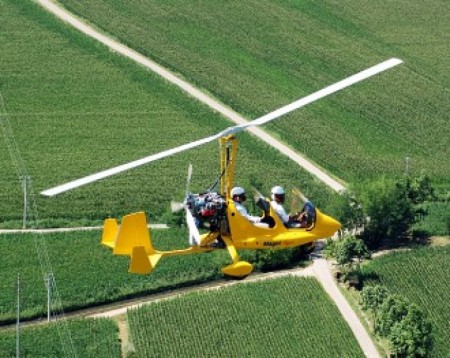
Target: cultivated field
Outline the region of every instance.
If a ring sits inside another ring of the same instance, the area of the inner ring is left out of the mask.
[[[415,249],[410,251],[393,253],[376,259],[363,266],[363,272],[368,278],[368,284],[380,284],[386,287],[390,292],[400,294],[406,297],[412,302],[420,306],[426,312],[428,319],[432,322],[433,334],[435,339],[433,357],[446,357],[450,351],[450,334],[448,329],[450,320],[450,292],[448,288],[450,273],[450,245],[445,247],[425,248]]]
[[[61,0],[65,6],[123,42],[169,68],[252,119],[392,56],[402,58],[406,64],[297,112],[264,128],[351,184],[384,176],[399,176],[405,173],[405,157],[409,157],[409,174],[425,170],[439,187],[447,191],[450,185],[449,73],[448,40],[443,35],[450,24],[449,4],[435,0],[426,2],[388,1],[300,1],[194,2],[142,0],[138,2]],[[191,190],[197,192],[210,186],[219,175],[217,142],[50,199],[39,197],[40,190],[107,168],[213,134],[229,126],[229,122],[148,71],[120,57],[53,18],[32,1],[0,0],[0,187],[0,227],[22,226],[23,194],[20,177],[28,175],[28,226],[59,226],[100,224],[103,218],[145,209],[151,221],[161,221],[171,199],[182,199],[188,162],[195,164]],[[164,354],[162,340],[186,335],[182,349],[198,355],[198,349],[224,350],[233,336],[233,354],[273,351],[273,355],[336,356],[362,356],[356,342],[334,307],[314,280],[284,279],[280,281],[232,288],[224,294],[213,292],[165,302],[129,313],[136,346],[144,351],[150,342]],[[16,312],[17,275],[21,277],[21,318],[42,317],[46,312],[46,292],[43,276],[52,271],[56,279],[54,310],[65,311],[217,279],[222,266],[230,261],[223,252],[163,260],[151,276],[128,275],[128,257],[112,257],[110,251],[99,246],[99,232],[42,235],[0,235],[0,324],[13,323]],[[426,309],[435,329],[437,357],[450,351],[448,332],[448,248],[417,250],[376,259],[363,269],[394,292],[403,294]],[[240,144],[236,182],[248,188],[254,183],[267,195],[271,186],[299,187],[320,207],[325,207],[333,193],[268,146],[245,133],[239,136]],[[55,325],[24,332],[23,348],[39,356],[47,356],[39,342],[50,342],[53,356],[72,356],[64,350],[73,335],[78,356],[118,356],[117,328],[109,321],[83,321],[69,324],[63,331]],[[155,246],[162,249],[187,245],[186,230],[154,231]],[[0,351],[14,356],[14,332],[0,333]],[[237,339],[243,334],[251,334],[248,344]],[[161,320],[161,311],[176,313]],[[143,324],[156,319],[160,325]],[[446,206],[437,215],[447,215]],[[248,332],[250,323],[258,328]]]
[[[425,170],[438,183],[448,188],[450,184],[449,113],[450,64],[448,39],[444,35],[450,25],[450,3],[437,0],[424,2],[403,0],[394,2],[384,0],[356,2],[350,0],[338,1],[248,1],[239,3],[218,1],[188,3],[178,0],[162,2],[153,0],[128,3],[118,0],[100,0],[87,4],[74,0],[61,0],[65,6],[149,57],[183,75],[190,81],[207,90],[239,112],[254,118],[390,57],[398,57],[406,61],[404,65],[294,113],[267,126],[289,144],[348,182],[376,178],[382,174],[398,176],[405,172],[405,157],[410,157],[409,170],[413,174]]]
[[[55,322],[34,327],[21,327],[19,335],[20,346],[19,355],[17,355],[16,346],[16,330],[0,331],[0,353],[1,357],[44,357],[49,358],[72,357],[107,358],[120,357],[120,343],[118,339],[118,328],[112,320],[102,319],[91,320],[86,319],[82,320],[74,320]]]
[[[129,258],[122,256],[113,256],[111,250],[100,245],[100,233],[93,231],[88,232],[60,233],[41,235],[0,235],[0,252],[8,253],[2,257],[0,275],[0,324],[15,322],[17,311],[17,278],[20,273],[21,299],[21,319],[27,319],[47,316],[47,291],[44,279],[48,273],[52,272],[57,283],[52,289],[52,311],[58,316],[62,310],[67,312],[73,310],[159,292],[168,291],[177,287],[193,286],[203,282],[216,280],[223,277],[220,269],[232,262],[225,250],[216,251],[208,254],[163,258],[151,275],[128,274]],[[163,250],[184,248],[188,246],[188,232],[183,229],[152,230],[152,238],[155,248]],[[239,252],[243,260],[255,262],[255,251],[243,251]]]
[[[136,349],[136,357],[165,356],[210,356],[245,357],[279,356],[288,357],[361,357],[363,354],[349,328],[340,316],[337,309],[315,279],[296,278],[292,277],[256,283],[235,286],[220,290],[186,295],[180,298],[164,301],[129,311],[128,315],[132,341]]]
[[[194,172],[191,189],[195,191],[203,190],[211,185],[219,175],[218,144],[212,143],[203,147],[51,199],[42,198],[37,192],[67,181],[216,133],[228,127],[230,123],[151,73],[116,55],[58,21],[32,2],[3,0],[0,18],[2,25],[0,44],[2,51],[0,78],[1,147],[0,166],[0,226],[16,226],[22,225],[23,199],[22,187],[19,176],[29,175],[32,183],[28,187],[28,213],[31,226],[57,226],[98,223],[107,216],[119,216],[129,212],[145,210],[151,219],[156,221],[167,210],[171,199],[181,200],[184,190],[188,163],[193,162]],[[244,133],[240,137],[240,148],[236,178],[237,183],[249,187],[251,182],[260,185],[266,194],[274,183],[302,188],[319,206],[323,206],[331,194],[297,166],[266,145]]]
[[[152,275],[133,275],[128,273],[129,258],[121,256],[113,256],[110,250],[99,245],[100,232],[78,232],[46,235],[0,235],[0,250],[8,254],[2,257],[0,275],[0,323],[14,322],[17,308],[17,276],[19,272],[22,291],[21,315],[22,319],[47,315],[47,292],[43,276],[52,271],[57,284],[52,291],[53,299],[53,310],[58,314],[61,310],[61,305],[64,311],[115,301],[139,295],[159,292],[183,286],[187,286],[221,277],[220,268],[231,262],[223,251],[209,254],[169,258],[161,261]],[[153,235],[155,248],[165,249],[186,247],[188,234],[185,230],[171,229],[169,230],[154,230]]]

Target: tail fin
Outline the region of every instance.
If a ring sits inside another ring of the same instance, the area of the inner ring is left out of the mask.
[[[133,248],[139,246],[143,247],[148,255],[154,254],[155,252],[150,240],[151,240],[150,233],[147,224],[146,217],[144,212],[137,212],[139,213],[134,213],[124,216],[116,238],[113,253],[119,255],[132,255]]]
[[[111,248],[114,248],[115,244],[115,242],[118,230],[118,224],[116,219],[109,218],[104,221],[104,222],[101,245],[102,244]]]

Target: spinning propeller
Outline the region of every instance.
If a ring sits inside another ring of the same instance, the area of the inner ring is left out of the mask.
[[[158,153],[109,169],[76,180],[41,192],[42,195],[50,197],[94,182],[105,178],[143,165],[205,144],[226,136],[243,131],[250,127],[262,125],[331,94],[339,91],[354,84],[403,63],[402,59],[392,58],[322,89],[314,93],[247,123],[230,127],[214,135],[195,141]],[[189,172],[187,177],[190,178]]]

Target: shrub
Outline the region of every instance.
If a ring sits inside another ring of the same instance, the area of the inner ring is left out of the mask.
[[[382,286],[377,285],[375,286],[370,286],[364,287],[361,292],[360,299],[360,304],[364,310],[368,310],[374,313],[378,310],[387,297],[389,293],[388,293],[387,289]]]
[[[393,324],[391,331],[388,337],[390,342],[391,354],[402,357],[424,357],[428,356],[432,348],[433,342],[431,325],[425,318],[422,311],[415,305],[411,304],[405,317],[400,321]]]

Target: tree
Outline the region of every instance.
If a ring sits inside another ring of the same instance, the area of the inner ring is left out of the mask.
[[[367,223],[361,236],[369,249],[377,248],[384,243],[388,243],[397,242],[406,237],[414,221],[414,212],[412,204],[407,196],[403,187],[398,185],[394,182],[383,179],[382,180],[372,183],[365,188],[361,194],[361,198],[364,212],[367,218]]]
[[[374,327],[375,331],[378,335],[388,337],[394,324],[400,321],[407,315],[408,311],[409,302],[403,297],[398,295],[389,295],[383,302],[379,308],[375,318],[375,322]]]
[[[424,357],[428,356],[432,349],[433,343],[431,324],[426,320],[422,311],[416,306],[416,305],[411,304],[406,315],[401,321],[394,323],[388,336],[390,343],[391,351],[395,356],[408,357]]]

